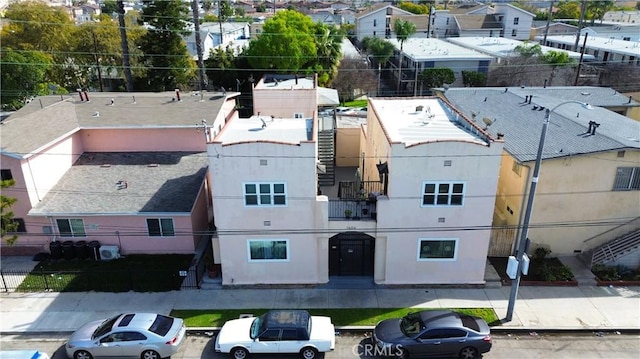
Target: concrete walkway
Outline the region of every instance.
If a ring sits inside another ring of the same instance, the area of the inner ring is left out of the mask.
[[[187,290],[157,293],[103,293],[91,292],[69,293],[0,293],[0,334],[32,332],[71,332],[86,322],[128,311],[144,311],[168,314],[174,309],[198,309],[321,308],[387,308],[404,307],[427,308],[471,308],[492,307],[500,319],[505,317],[510,290],[510,286],[479,288],[385,288],[343,289],[320,288],[278,289],[241,289]],[[499,327],[506,329],[545,330],[640,330],[640,287],[600,287],[588,284],[585,278],[578,287],[520,287],[512,321],[504,323]],[[569,265],[571,261],[562,260]]]

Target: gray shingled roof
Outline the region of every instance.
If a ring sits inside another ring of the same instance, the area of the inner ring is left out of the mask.
[[[211,124],[219,112],[224,102],[224,97],[219,93],[203,93],[202,96],[189,93],[180,93],[180,101],[176,101],[176,95],[174,91],[158,93],[88,93],[90,102],[81,101],[78,93],[61,96],[47,96],[39,97],[3,121],[0,127],[0,144],[2,153],[24,156],[37,150],[64,135],[82,128],[154,128],[193,127],[204,119]]]
[[[494,122],[487,128],[493,137],[500,133],[504,134],[505,150],[514,156],[520,163],[535,160],[546,108],[553,109],[543,152],[544,159],[596,152],[630,149],[640,149],[640,122],[631,119],[606,109],[598,107],[588,110],[575,103],[561,104],[565,101],[585,101],[595,106],[611,106],[616,100],[602,94],[607,92],[611,94],[615,91],[611,89],[596,90],[597,88],[577,87],[572,90],[549,88],[456,88],[448,89],[444,95],[456,107],[470,117],[475,113],[475,120],[484,127],[484,117]],[[586,135],[589,121],[594,121],[600,124],[595,135]],[[599,95],[579,95],[579,90],[586,92],[604,91]],[[525,96],[533,96],[531,104],[525,103]],[[618,105],[626,97],[618,95]],[[540,110],[542,105],[545,109]]]
[[[205,177],[208,165],[206,152],[197,153],[183,152],[144,152],[122,153],[87,153],[82,155],[49,192],[28,214],[33,215],[90,215],[94,214],[107,215],[130,215],[142,213],[190,213]],[[126,180],[126,188],[118,189],[117,182]]]
[[[497,21],[496,20],[494,15],[455,15],[455,18],[461,30],[493,29],[502,29],[502,24]]]

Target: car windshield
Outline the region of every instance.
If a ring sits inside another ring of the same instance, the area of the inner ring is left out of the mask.
[[[263,315],[254,319],[250,328],[250,338],[253,339],[257,338],[258,336],[262,331],[261,326],[262,328],[263,319],[264,315]]]
[[[411,313],[402,318],[400,323],[400,327],[402,332],[406,335],[411,337],[416,335],[419,333],[422,326],[422,321],[417,313]]]
[[[174,319],[170,317],[162,315],[157,315],[156,318],[148,330],[163,337],[166,336],[169,331],[173,325]]]
[[[121,314],[114,317],[107,319],[100,324],[93,333],[92,335],[92,339],[95,339],[104,335],[110,332],[114,325],[116,321],[121,315]]]

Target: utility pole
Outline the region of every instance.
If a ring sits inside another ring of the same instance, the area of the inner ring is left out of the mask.
[[[203,59],[203,52],[201,38],[199,18],[198,0],[192,0],[191,4],[194,22],[194,26],[196,46],[197,56],[198,60],[199,76],[199,88],[201,92],[206,88],[205,79],[205,75]]]
[[[123,0],[117,0],[117,8],[121,41],[121,45],[123,54],[123,67],[125,78],[127,92],[133,92],[133,87],[132,76],[130,66],[129,52],[128,43],[125,24],[125,17],[124,19],[125,12]]]
[[[548,17],[547,19],[545,31],[542,45],[546,47],[546,43],[550,25],[551,20],[553,13],[553,8],[554,2],[552,1],[551,0],[550,5],[548,12]]]
[[[104,92],[103,87],[103,83],[101,73],[101,69],[100,58],[97,52],[97,39],[94,31],[92,29],[92,34],[94,49],[94,59],[96,64],[98,80],[99,82],[100,92]]]
[[[579,43],[581,28],[582,30],[585,15],[586,11],[586,0],[582,0],[580,16],[577,34],[576,35],[575,43],[573,49],[573,50],[577,52],[578,47]]]
[[[578,64],[575,78],[573,86],[577,86],[583,61],[584,54],[586,49],[586,44],[588,36],[588,33],[585,33],[585,37],[583,43],[581,51],[580,59],[579,60],[579,64]]]

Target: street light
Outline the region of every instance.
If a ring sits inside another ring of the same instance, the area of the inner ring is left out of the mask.
[[[551,109],[546,109],[546,115],[544,120],[533,174],[525,213],[522,227],[521,236],[518,245],[518,250],[516,253],[517,264],[518,262],[515,278],[511,285],[511,289],[505,321],[511,321],[513,314],[515,302],[522,274],[523,266],[523,259],[526,249],[530,218],[532,213],[535,193],[537,185],[542,156],[548,125],[550,121],[551,113],[561,106],[566,104],[573,103],[579,104],[586,109],[593,109],[590,105],[586,103],[578,101],[566,101],[557,105]]]

